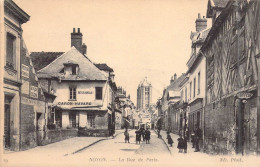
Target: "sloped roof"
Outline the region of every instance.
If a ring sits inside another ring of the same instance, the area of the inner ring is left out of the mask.
[[[61,79],[62,80],[103,80],[103,81],[107,80],[107,76],[105,76],[103,72],[96,67],[93,63],[82,54],[74,47],[72,47],[69,51],[61,55],[53,61],[51,63],[40,70],[37,73],[39,77],[43,78],[48,77],[46,78],[53,77],[57,77]],[[79,73],[76,75],[70,75],[66,76],[62,73],[61,72],[64,67],[64,63],[68,63],[69,62],[73,62],[78,64],[79,66]]]
[[[206,29],[205,29],[199,32],[193,32],[191,33],[191,37],[192,43],[193,43],[200,41],[202,42],[206,39],[208,32],[209,34],[210,28]]]
[[[180,84],[186,76],[184,75],[186,74],[182,74],[182,75],[172,82],[166,89],[167,92],[172,91],[177,91],[181,88],[179,86]]]
[[[94,64],[95,66],[101,70],[110,72],[114,72],[114,70],[106,64],[104,63],[102,64]]]
[[[213,7],[224,8],[227,4],[229,0],[210,0],[211,2],[211,4]]]
[[[57,58],[63,54],[65,52],[32,52],[30,55],[32,61],[34,66],[35,70],[38,71],[43,68],[45,67],[52,62]]]

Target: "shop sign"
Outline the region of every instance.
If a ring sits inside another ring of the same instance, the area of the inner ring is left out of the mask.
[[[74,102],[70,101],[72,102],[58,102],[57,105],[90,105],[93,103],[89,102]]]
[[[38,98],[38,87],[32,86],[30,88],[30,97],[37,98]]]
[[[21,102],[22,104],[34,106],[45,106],[45,103],[42,101],[31,99],[27,98],[23,96],[22,95]]]
[[[253,93],[245,92],[241,92],[237,94],[237,97],[240,99],[250,99],[253,95]]]
[[[78,94],[93,94],[93,92],[91,91],[78,91]]]
[[[29,78],[29,67],[23,64],[22,65],[22,77]]]

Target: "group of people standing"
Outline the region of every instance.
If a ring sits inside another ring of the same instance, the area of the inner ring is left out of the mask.
[[[146,144],[150,144],[150,139],[151,133],[147,127],[146,131],[143,126],[141,128],[135,131],[136,135],[136,144],[140,144],[141,138],[142,136],[142,140],[147,142],[146,143]]]
[[[201,139],[202,135],[202,131],[201,130],[198,126],[197,124],[195,127],[194,133],[191,134],[191,140],[193,147],[191,148],[195,148],[195,151],[193,152],[197,152],[201,150],[199,148],[199,143]],[[187,153],[187,147],[188,137],[188,133],[183,134],[185,135],[180,134],[178,140],[177,138],[178,143],[177,148],[179,149],[179,153],[183,153],[181,152]],[[170,135],[170,132],[167,132],[167,137],[166,139],[168,140],[168,144],[169,144],[171,148],[174,142]]]
[[[141,127],[141,128],[135,131],[136,135],[136,144],[140,144],[141,140],[141,137],[143,141],[146,141],[146,144],[150,144],[150,139],[151,133],[148,128],[145,131],[144,127]],[[126,129],[124,133],[125,137],[125,143],[131,143],[129,142],[130,138],[129,133],[127,129]]]

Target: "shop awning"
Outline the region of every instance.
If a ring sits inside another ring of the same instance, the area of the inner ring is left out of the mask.
[[[96,107],[63,107],[59,106],[57,107],[61,110],[68,111],[101,111],[106,112],[109,110],[107,109]]]

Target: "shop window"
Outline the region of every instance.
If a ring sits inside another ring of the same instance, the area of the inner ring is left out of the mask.
[[[88,127],[91,128],[95,128],[95,115],[92,113],[88,113],[87,115],[87,119]]]
[[[200,112],[197,112],[197,123],[195,123],[199,126],[197,127],[200,127]]]
[[[96,90],[96,100],[102,100],[102,87],[97,87],[95,88]]]
[[[55,117],[56,127],[62,127],[62,112],[60,111],[55,111]]]
[[[15,69],[15,65],[16,53],[16,44],[15,46],[16,41],[16,37],[9,33],[7,33],[6,42],[6,67],[7,67],[11,69]]]
[[[69,96],[69,100],[76,100],[76,88],[74,87],[70,87],[69,89],[70,95]]]

